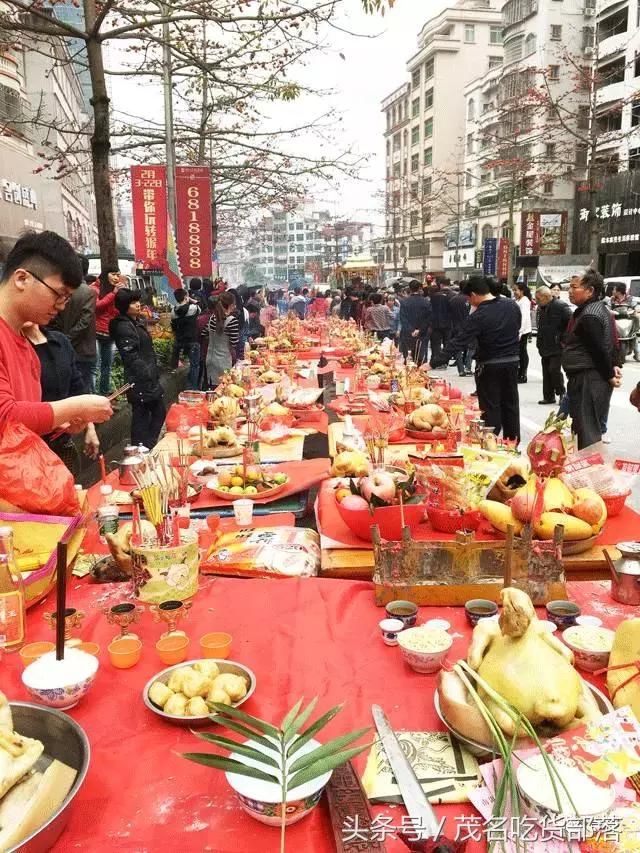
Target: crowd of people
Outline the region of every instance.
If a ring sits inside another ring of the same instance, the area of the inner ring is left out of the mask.
[[[580,449],[601,440],[606,431],[612,389],[620,385],[623,361],[613,311],[626,294],[616,292],[606,298],[603,279],[595,270],[589,269],[570,281],[568,303],[559,288],[538,287],[533,296],[526,284],[517,282],[511,290],[491,277],[475,274],[460,284],[441,277],[424,285],[415,280],[383,289],[356,279],[342,291],[300,287],[267,291],[261,288],[230,288],[223,280],[191,279],[175,292],[171,320],[174,336],[171,366],[188,365],[188,389],[215,388],[224,372],[243,356],[247,343],[265,335],[276,318],[292,313],[301,318],[335,316],[357,323],[380,340],[393,338],[404,356],[439,369],[455,365],[460,376],[474,375],[479,405],[486,423],[511,440],[520,441],[519,384],[527,382],[528,348],[532,334],[532,308],[535,303],[536,343],[542,363],[542,406],[558,406],[561,413],[570,413]],[[132,289],[119,271],[105,268],[97,279],[89,277],[87,259],[76,254],[68,242],[54,232],[24,234],[8,255],[0,285],[0,427],[17,420],[38,434],[72,467],[77,450],[73,435],[84,431],[85,453],[94,457],[100,450],[95,424],[108,420],[113,412],[110,400],[114,351],[120,354],[132,413],[131,440],[151,448],[158,442],[166,411],[156,354],[148,328],[150,313],[144,294]],[[640,387],[631,395],[634,406],[640,398]]]

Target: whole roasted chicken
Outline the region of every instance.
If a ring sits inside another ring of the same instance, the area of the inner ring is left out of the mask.
[[[538,619],[529,596],[517,588],[504,588],[501,593],[502,610],[499,622],[482,619],[474,629],[467,657],[468,664],[491,687],[525,716],[536,727],[546,723],[557,729],[563,729],[600,716],[597,705],[573,666],[573,653],[545,629]],[[468,736],[489,744],[492,739],[486,723],[455,672],[442,672],[440,684],[440,704],[445,717],[455,729]],[[480,687],[479,692],[505,734],[511,736],[516,729],[513,720]]]

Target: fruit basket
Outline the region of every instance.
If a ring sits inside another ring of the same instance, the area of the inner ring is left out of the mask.
[[[368,508],[358,509],[349,509],[343,506],[340,502],[336,502],[339,514],[346,525],[358,538],[368,542],[372,541],[371,525],[378,525],[382,539],[391,541],[400,540],[402,536],[402,515],[400,506],[377,507],[371,512]],[[404,524],[413,532],[424,519],[425,504],[405,504],[404,509]]]
[[[478,511],[474,510],[467,510],[462,512],[457,509],[447,509],[428,504],[426,508],[428,520],[434,530],[439,532],[452,534],[462,530],[471,531],[475,531],[481,523],[482,517]]]

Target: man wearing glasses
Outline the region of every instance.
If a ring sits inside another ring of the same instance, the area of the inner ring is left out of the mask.
[[[574,276],[570,283],[569,296],[576,309],[569,322],[563,344],[562,366],[568,378],[567,390],[573,430],[577,437],[578,450],[601,441],[603,425],[607,418],[612,390],[621,384],[621,369],[615,365],[615,347],[611,315],[604,301],[604,281],[601,275],[593,269],[587,269],[582,276]]]
[[[59,427],[68,427],[68,431],[79,432],[89,423],[107,421],[112,415],[111,403],[103,396],[85,394],[52,402],[41,402],[40,369],[39,359],[28,340],[22,334],[23,325],[28,322],[46,326],[61,312],[82,280],[82,270],[75,251],[65,239],[53,232],[47,231],[40,233],[28,232],[18,240],[8,255],[3,276],[0,282],[0,430],[7,422],[18,421],[42,436]]]

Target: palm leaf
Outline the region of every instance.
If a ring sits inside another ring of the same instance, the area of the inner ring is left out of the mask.
[[[281,731],[285,732],[298,715],[303,701],[302,697],[287,714],[286,714],[281,723]]]
[[[261,744],[266,747],[273,750],[275,748],[273,743],[269,740],[261,735],[233,720],[221,717],[222,716],[211,716],[212,722],[222,725],[231,730]]]
[[[232,717],[248,725],[252,726],[265,734],[269,735],[279,740],[281,735],[280,731],[274,726],[258,718],[252,716],[236,708],[220,703],[211,703],[220,716],[225,717]]]
[[[209,733],[203,732],[192,731],[193,734],[200,739],[237,753],[241,754],[258,762],[272,766],[279,770],[280,766],[277,761],[270,756],[253,748],[224,737]]]
[[[291,723],[285,732],[285,742],[289,742],[306,723],[316,706],[319,697],[314,697],[309,704]]]
[[[293,775],[288,781],[288,789],[290,790],[304,784],[345,763],[365,750],[372,746],[373,742],[362,746],[339,752],[318,761]]]
[[[210,767],[228,772],[235,773],[247,776],[269,782],[280,784],[280,779],[269,773],[225,757],[207,753],[183,753],[182,756],[188,760]]]
[[[338,714],[343,707],[343,703],[331,709],[317,720],[298,737],[292,741],[287,751],[287,758],[296,752],[306,743],[332,719]]]
[[[338,752],[346,746],[359,738],[369,731],[371,727],[365,727],[337,738],[301,756],[287,769],[289,774],[302,770],[307,767],[326,757]]]

